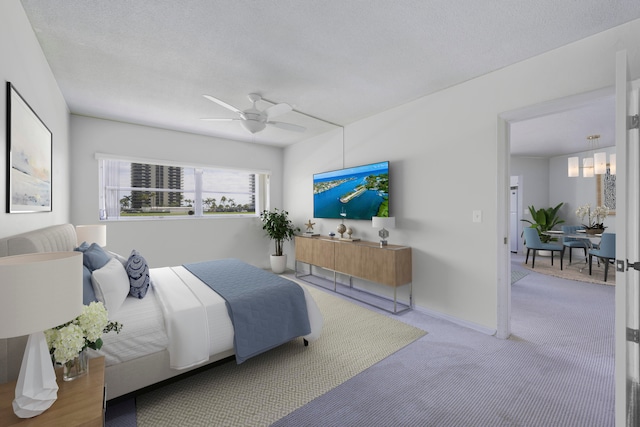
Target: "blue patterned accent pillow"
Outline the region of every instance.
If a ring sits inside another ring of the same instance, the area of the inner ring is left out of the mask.
[[[129,277],[130,285],[130,295],[141,299],[146,295],[150,283],[149,268],[145,259],[140,255],[138,251],[133,250],[127,261],[125,269]]]

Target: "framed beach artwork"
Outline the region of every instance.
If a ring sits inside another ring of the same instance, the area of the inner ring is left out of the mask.
[[[605,206],[609,208],[609,215],[615,215],[616,205],[616,175],[611,174],[608,166],[605,174],[597,175],[596,187],[597,197],[597,206]]]
[[[52,134],[11,83],[7,82],[7,213],[50,212],[52,208]]]

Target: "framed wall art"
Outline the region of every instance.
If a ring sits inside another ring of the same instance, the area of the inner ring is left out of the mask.
[[[609,208],[609,215],[615,215],[616,207],[616,175],[612,175],[607,164],[606,174],[597,175],[596,187],[597,197],[597,206],[605,206]]]
[[[52,212],[52,133],[22,97],[11,83],[7,82],[7,173],[7,213]]]

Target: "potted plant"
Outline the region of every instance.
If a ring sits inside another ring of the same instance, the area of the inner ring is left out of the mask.
[[[292,223],[288,218],[288,212],[283,210],[279,211],[276,207],[273,211],[269,211],[265,210],[261,213],[260,217],[263,223],[263,229],[267,234],[275,243],[275,253],[271,255],[270,261],[272,271],[278,274],[283,273],[286,268],[286,254],[283,254],[283,244],[285,240],[291,240],[294,236],[296,232],[301,230]]]
[[[528,207],[532,217],[532,220],[524,219],[520,220],[531,224],[531,228],[536,228],[540,237],[541,242],[546,243],[557,240],[551,236],[542,233],[553,229],[555,226],[566,222],[558,217],[558,212],[564,202],[562,202],[554,207],[537,209],[532,205]]]

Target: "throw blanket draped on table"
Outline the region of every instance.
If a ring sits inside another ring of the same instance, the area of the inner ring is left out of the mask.
[[[228,312],[234,327],[234,345],[237,363],[241,363],[249,358],[301,336],[311,333],[304,292],[296,283],[248,264],[236,259],[223,259],[198,263],[184,264],[185,268],[225,299]]]

